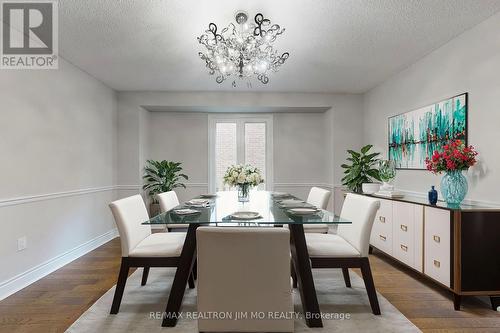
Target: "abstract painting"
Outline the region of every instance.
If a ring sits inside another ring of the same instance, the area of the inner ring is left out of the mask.
[[[395,161],[396,168],[401,169],[425,169],[425,159],[431,156],[435,150],[440,150],[442,146],[451,140],[459,139],[467,141],[467,92],[422,108],[395,116],[389,118],[389,159]]]

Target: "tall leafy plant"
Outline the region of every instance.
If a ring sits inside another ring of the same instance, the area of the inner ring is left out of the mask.
[[[147,191],[152,200],[153,203],[157,203],[156,194],[170,191],[176,188],[186,188],[184,182],[183,184],[181,179],[188,180],[188,176],[180,172],[182,171],[181,162],[175,162],[163,160],[164,161],[147,160],[145,169],[145,173],[142,178],[146,182],[143,186],[143,190]]]
[[[342,163],[341,167],[345,169],[344,172],[345,175],[342,179],[342,184],[346,186],[350,190],[354,192],[360,193],[362,188],[362,183],[369,183],[373,181],[373,179],[381,181],[379,171],[376,167],[379,160],[378,157],[381,153],[369,153],[370,149],[374,146],[370,145],[366,145],[358,152],[351,150],[346,150],[350,156],[346,159],[352,163],[350,165]]]

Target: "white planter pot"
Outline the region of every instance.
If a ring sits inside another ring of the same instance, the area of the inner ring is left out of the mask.
[[[381,184],[377,183],[363,183],[362,186],[362,192],[365,194],[373,194],[379,191],[380,189]]]

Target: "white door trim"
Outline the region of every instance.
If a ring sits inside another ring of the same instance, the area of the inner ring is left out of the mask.
[[[237,141],[238,147],[244,147],[244,124],[251,122],[265,122],[266,124],[266,190],[272,191],[274,187],[273,182],[273,172],[274,168],[273,161],[273,150],[274,146],[273,141],[273,114],[261,114],[257,115],[253,114],[231,114],[226,113],[222,114],[208,114],[208,142],[209,162],[208,169],[209,191],[214,193],[216,189],[215,174],[215,124],[218,122],[237,122],[237,133],[238,137]],[[244,149],[238,148],[238,160],[242,161],[244,158]]]

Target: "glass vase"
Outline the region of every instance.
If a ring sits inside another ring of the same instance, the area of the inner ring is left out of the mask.
[[[396,168],[394,160],[383,160],[379,161],[379,174],[380,178],[383,182],[383,186],[381,188],[382,191],[393,191],[394,187],[392,183],[396,176]]]
[[[443,177],[441,181],[441,192],[445,201],[451,206],[459,206],[464,199],[467,193],[468,189],[468,185],[466,177],[462,173],[462,171],[448,171]]]
[[[240,184],[242,185],[238,185],[238,201],[241,202],[248,202],[249,200],[250,185],[246,184]]]

